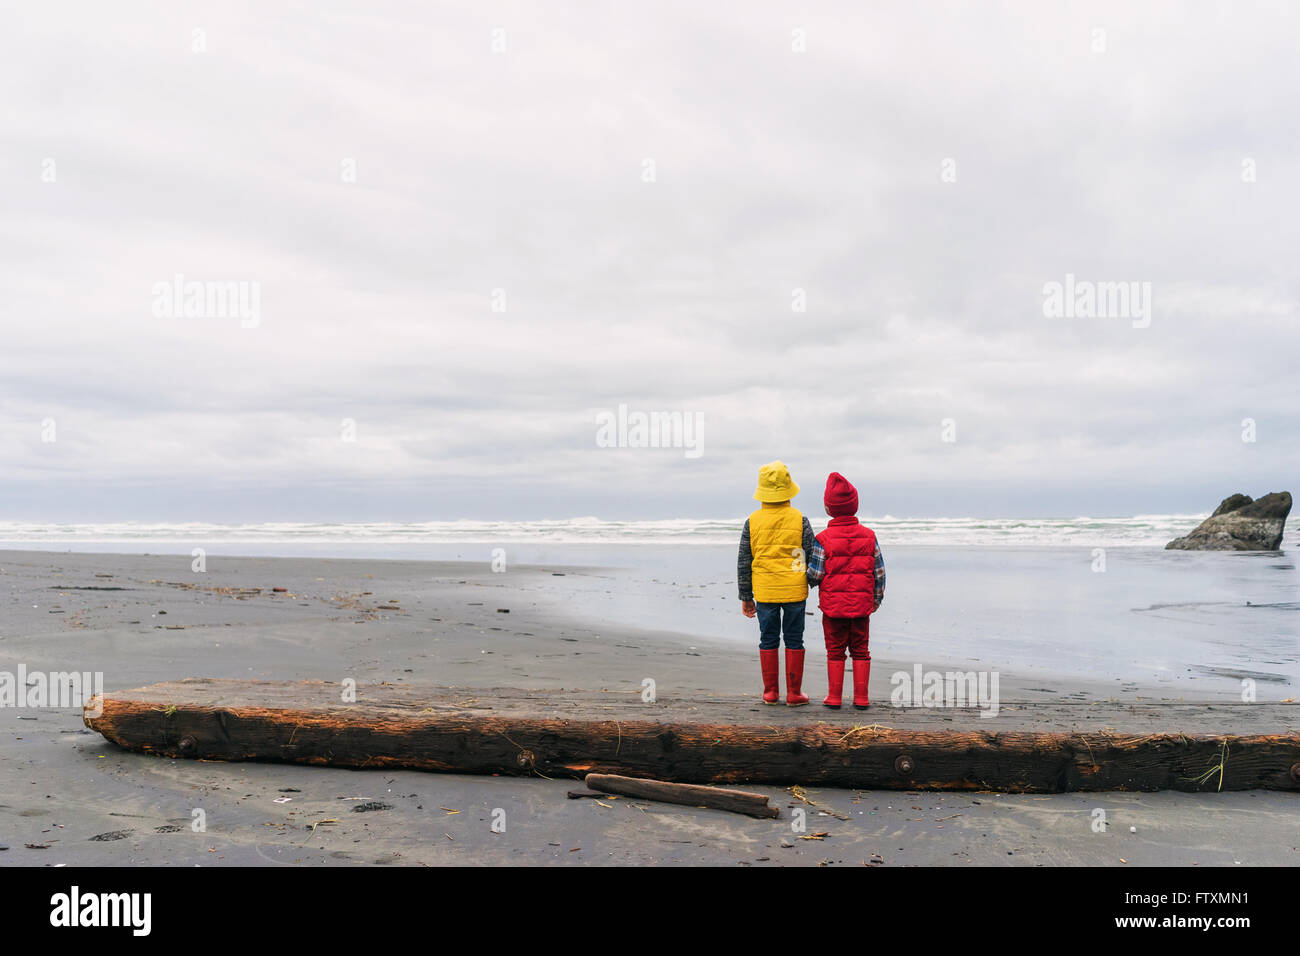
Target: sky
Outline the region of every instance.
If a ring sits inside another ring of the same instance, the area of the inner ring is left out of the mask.
[[[1207,512],[1231,492],[1297,491],[1300,202],[1298,12],[1280,3],[394,3],[352,4],[24,4],[0,39],[0,330],[0,521],[298,521],[718,517],[749,512],[758,465],[780,457],[805,490],[795,504],[816,515],[828,471],[857,483],[865,515],[1110,515]],[[605,428],[627,416],[677,413],[691,437]],[[1064,315],[1047,305],[1053,282],[1072,293]]]

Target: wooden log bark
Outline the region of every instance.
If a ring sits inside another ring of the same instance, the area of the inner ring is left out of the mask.
[[[606,774],[587,774],[586,784],[589,789],[626,796],[674,804],[729,811],[759,818],[777,818],[780,809],[769,805],[768,797],[762,794],[730,789],[661,781]]]
[[[359,768],[404,768],[467,774],[509,774],[571,779],[597,772],[698,784],[800,784],[865,789],[993,790],[1015,792],[1300,789],[1300,735],[1293,733],[1238,735],[996,732],[988,730],[897,730],[875,725],[846,729],[824,723],[732,724],[547,716],[544,697],[532,709],[501,712],[449,701],[445,690],[388,687],[367,688],[359,703],[340,703],[338,686],[319,683],[190,680],[104,695],[86,705],[85,724],[124,748],[174,757],[287,762]]]

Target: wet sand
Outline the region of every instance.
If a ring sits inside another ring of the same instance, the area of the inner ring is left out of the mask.
[[[83,727],[77,709],[0,710],[0,847],[0,865],[94,864],[444,864],[562,863],[853,864],[1296,864],[1293,793],[1057,795],[1053,796],[827,791],[808,795],[836,817],[797,802],[788,790],[761,787],[784,812],[774,822],[627,800],[566,800],[569,781],[169,760],[124,752]],[[433,683],[485,690],[501,686],[639,695],[645,679],[654,679],[662,708],[705,698],[730,702],[738,714],[754,711],[756,656],[733,643],[581,620],[545,595],[547,578],[595,573],[581,568],[519,567],[494,575],[485,563],[209,557],[206,573],[192,572],[190,557],[0,551],[0,671],[102,671],[108,691],[190,676],[258,679]],[[1293,727],[1293,705],[1216,705],[1216,712],[1159,696],[1159,689],[1002,675],[1003,714],[991,722],[963,713],[888,709],[888,678],[872,680],[877,705],[869,712],[766,708],[765,719],[822,719],[907,726],[924,721],[1033,726],[1097,720],[1123,730],[1178,714],[1178,730],[1242,731],[1260,723]],[[810,641],[809,694],[824,693],[820,652]],[[790,808],[808,811],[806,833],[792,830]],[[873,675],[911,664],[877,658]],[[1106,833],[1092,829],[1098,807],[1107,814]],[[192,831],[195,809],[206,818],[206,832]]]

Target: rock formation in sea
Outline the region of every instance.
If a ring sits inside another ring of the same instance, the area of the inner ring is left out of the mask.
[[[1292,495],[1284,491],[1271,493],[1257,500],[1252,500],[1250,496],[1238,493],[1225,498],[1215,511],[1191,533],[1167,543],[1166,549],[1199,550],[1275,551],[1280,548],[1285,523],[1292,505]]]

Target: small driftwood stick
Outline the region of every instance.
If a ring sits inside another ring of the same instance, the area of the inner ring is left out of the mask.
[[[777,818],[780,809],[768,805],[768,798],[761,794],[737,790],[668,782],[614,775],[593,773],[586,776],[585,783],[589,789],[601,792],[688,806],[703,807],[739,813],[759,818]]]

